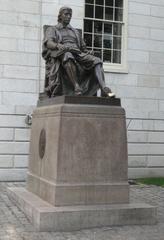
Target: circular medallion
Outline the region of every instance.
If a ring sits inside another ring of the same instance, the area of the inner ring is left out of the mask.
[[[44,157],[46,145],[46,133],[45,129],[42,129],[40,133],[39,144],[39,155],[41,159]]]

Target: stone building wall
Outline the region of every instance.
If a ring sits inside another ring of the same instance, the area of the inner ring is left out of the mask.
[[[39,87],[39,77],[40,73],[39,69],[40,35],[40,14],[41,2],[39,1],[25,0],[0,0],[0,180],[22,180],[25,176],[28,159],[29,145],[29,132],[30,130],[25,123],[25,115],[32,112],[32,106],[36,104]]]
[[[52,24],[56,23],[58,10],[62,5],[70,5],[73,9],[73,14],[72,25],[78,28],[82,28],[83,24],[84,8],[84,0],[0,0],[0,49],[1,53],[0,62],[0,180],[21,180],[25,178],[28,160],[30,128],[26,125],[25,120],[26,114],[31,113],[36,103],[39,91],[43,91],[44,81],[44,63],[40,57],[42,33],[42,26],[45,24]],[[129,0],[128,17],[128,73],[106,73],[106,82],[116,93],[122,100],[122,106],[126,109],[128,134],[129,166],[129,178],[148,175],[155,176],[164,175],[164,0]]]

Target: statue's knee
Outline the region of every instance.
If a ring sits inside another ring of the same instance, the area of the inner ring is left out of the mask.
[[[97,64],[96,63],[96,67],[102,69],[102,63],[101,62]]]
[[[73,59],[73,56],[71,52],[65,52],[64,55],[65,58],[69,58],[72,57]]]
[[[69,60],[65,61],[63,66],[65,67],[63,68],[71,69],[72,69],[72,68],[74,65],[74,61],[71,59],[67,59]]]
[[[72,53],[68,52],[66,52],[63,57],[63,64],[67,64],[69,61],[73,61],[74,59],[74,55],[73,57]]]

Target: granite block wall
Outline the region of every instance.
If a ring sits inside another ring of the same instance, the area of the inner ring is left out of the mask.
[[[27,169],[29,148],[29,142],[30,128],[25,122],[25,118],[26,114],[30,114],[37,101],[39,89],[39,82],[40,70],[39,66],[40,60],[39,54],[40,50],[40,14],[41,2],[39,1],[25,0],[0,0],[0,81],[0,180],[20,180],[25,179]]]

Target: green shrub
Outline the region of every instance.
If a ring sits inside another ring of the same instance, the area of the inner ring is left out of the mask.
[[[135,181],[139,184],[153,185],[160,186],[164,187],[164,177],[155,177],[157,178],[151,177],[153,178],[144,178],[138,179]]]

